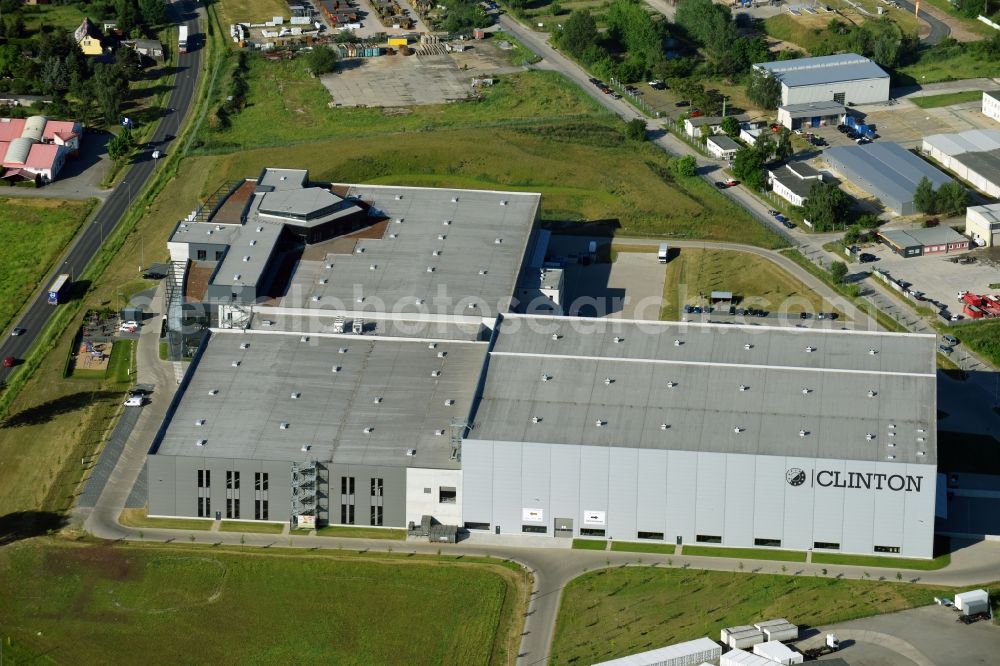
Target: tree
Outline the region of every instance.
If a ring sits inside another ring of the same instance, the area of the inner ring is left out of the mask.
[[[740,123],[734,116],[728,116],[722,119],[721,126],[722,131],[729,137],[734,138],[738,136],[740,132]]]
[[[675,175],[679,177],[694,177],[697,173],[697,164],[696,160],[693,156],[689,155],[674,159],[670,162],[670,166]]]
[[[588,10],[574,10],[567,20],[558,36],[559,45],[573,56],[580,58],[592,47],[597,44],[598,35],[596,21]]]
[[[135,142],[130,130],[125,126],[121,131],[108,142],[107,148],[109,157],[116,162],[122,159],[128,155],[134,147]]]
[[[152,26],[165,24],[167,19],[166,4],[163,0],[139,0],[139,9],[143,22],[147,25]]]
[[[955,180],[952,180],[940,186],[935,195],[935,212],[943,214],[958,214],[964,212],[968,202],[968,195],[967,191],[963,185]]]
[[[848,266],[842,261],[837,260],[831,263],[829,270],[832,279],[838,284],[843,282],[848,273]]]
[[[850,197],[834,183],[815,181],[803,206],[803,213],[817,231],[828,231],[845,225],[851,214],[852,201]]]
[[[782,127],[778,134],[777,141],[775,145],[774,152],[775,159],[783,161],[791,157],[794,153],[794,149],[791,142],[791,133],[787,128]]]
[[[751,189],[762,189],[766,180],[763,169],[765,161],[764,156],[757,146],[741,148],[736,154],[732,165],[733,175]]]
[[[846,245],[853,245],[859,242],[862,234],[861,227],[856,224],[850,226],[847,230],[842,241]]]
[[[337,54],[331,49],[321,45],[316,45],[306,58],[306,64],[310,71],[315,75],[322,75],[332,72],[336,69],[337,61]]]
[[[121,72],[125,79],[131,82],[139,80],[143,74],[143,69],[141,59],[138,53],[132,48],[120,48],[118,54],[118,62]]]
[[[920,181],[915,189],[913,199],[916,210],[923,213],[932,214],[936,212],[936,199],[933,186],[929,179],[925,176]]]
[[[646,134],[646,122],[641,119],[637,118],[626,122],[625,133],[627,139],[635,141],[645,141],[647,137]]]
[[[781,100],[781,84],[776,78],[763,71],[757,70],[752,70],[747,87],[747,94],[750,101],[763,109],[776,109]]]
[[[70,83],[70,73],[68,69],[66,59],[55,55],[51,55],[42,62],[42,68],[40,74],[40,83],[43,91],[48,94],[64,93],[68,90]]]
[[[124,98],[124,92],[128,90],[127,82],[121,71],[120,67],[99,62],[94,68],[92,91],[104,121],[109,125],[117,124]]]

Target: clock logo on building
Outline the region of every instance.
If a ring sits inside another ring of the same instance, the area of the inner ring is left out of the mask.
[[[786,475],[786,480],[789,485],[794,486],[801,486],[806,480],[807,476],[804,470],[797,468],[792,468],[787,470]]]

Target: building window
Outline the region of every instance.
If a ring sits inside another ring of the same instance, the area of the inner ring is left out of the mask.
[[[382,497],[383,493],[384,486],[382,478],[371,478],[371,495],[373,498],[378,497]]]
[[[266,492],[268,489],[268,481],[269,473],[255,473],[255,491],[262,491]]]
[[[641,531],[636,534],[639,539],[660,540],[664,540],[664,533],[660,532],[645,532]]]
[[[547,533],[547,526],[522,525],[522,532],[527,533],[532,533],[543,534]]]
[[[439,503],[453,504],[457,503],[457,490],[453,487],[439,487]]]
[[[351,477],[341,476],[341,524],[355,524],[355,477]]]
[[[464,525],[465,529],[474,530],[490,530],[490,523],[482,522],[465,522]]]
[[[197,250],[196,252],[196,256],[197,260],[206,260],[207,258],[207,251],[205,250]]]
[[[374,526],[383,526],[383,507],[380,505],[372,505],[371,507],[370,524]]]
[[[229,497],[226,501],[226,517],[232,519],[240,519],[239,503],[239,499]]]
[[[203,470],[199,469],[197,472],[198,488],[210,488],[211,485],[210,480],[210,470]]]
[[[696,535],[696,542],[703,543],[709,543],[722,544],[722,537],[713,535]]]
[[[835,93],[833,96],[833,101],[841,105],[845,104],[846,93],[842,92],[840,93]]]
[[[240,471],[226,471],[226,486],[227,490],[239,490],[240,486]]]
[[[269,520],[268,497],[269,473],[264,473],[256,472],[254,475],[254,482],[255,496],[254,500],[255,508],[255,520]],[[238,487],[238,475],[235,480]]]
[[[212,517],[211,512],[210,497],[198,497],[198,517]]]
[[[879,553],[890,553],[897,554],[901,551],[899,547],[889,546],[880,546],[876,545],[874,548],[874,552]]]
[[[429,487],[425,487],[423,490],[424,494],[430,494],[432,493],[432,489]]]
[[[833,550],[840,550],[840,543],[824,542],[814,542],[814,549]]]
[[[216,252],[215,250],[215,260],[217,261],[221,261],[223,257],[223,251],[221,251],[217,250]]]
[[[352,504],[341,504],[341,524],[355,524],[355,506]]]
[[[755,538],[754,542],[755,546],[774,547],[781,547],[781,539],[775,539]]]
[[[597,537],[605,537],[605,529],[584,528],[580,528],[580,536]]]

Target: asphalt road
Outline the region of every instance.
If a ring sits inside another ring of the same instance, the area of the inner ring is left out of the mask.
[[[950,27],[946,24],[932,16],[924,10],[920,10],[917,17],[930,25],[930,33],[921,40],[921,45],[930,46],[937,44],[950,35],[951,31]],[[915,10],[914,4],[905,0],[897,0],[902,7],[911,13]]]
[[[191,105],[200,71],[200,48],[204,43],[204,36],[198,34],[196,5],[189,0],[168,5],[179,24],[188,25],[195,47],[189,53],[179,56],[174,87],[167,104],[173,111],[161,118],[148,143],[141,149],[119,184],[100,207],[97,213],[76,238],[71,248],[52,272],[44,278],[39,291],[14,326],[25,329],[25,333],[16,337],[6,335],[0,346],[0,358],[12,356],[19,361],[23,359],[58,307],[47,304],[47,288],[58,274],[67,273],[75,277],[81,275],[105,240],[118,225],[135,197],[141,192],[156,169],[156,163],[150,155],[155,148],[166,154],[174,141],[164,139],[176,135]],[[12,369],[0,367],[0,383],[19,370],[16,364]]]

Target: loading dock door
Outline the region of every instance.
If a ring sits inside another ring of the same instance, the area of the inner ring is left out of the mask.
[[[573,519],[567,518],[556,518],[554,524],[554,537],[573,538]]]
[[[820,117],[818,115],[817,117],[813,117],[811,121],[811,127],[816,128],[820,127],[821,121]]]

